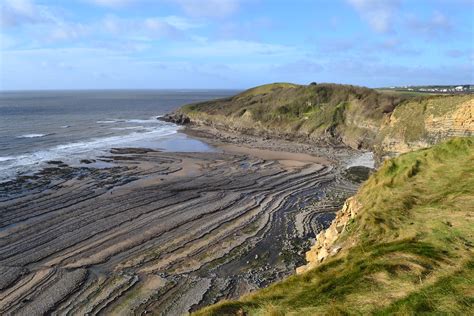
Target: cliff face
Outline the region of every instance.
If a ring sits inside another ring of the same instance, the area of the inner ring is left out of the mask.
[[[474,136],[474,124],[473,120],[474,96],[470,95],[436,96],[421,96],[413,97],[402,95],[382,93],[367,88],[343,85],[323,84],[306,86],[281,83],[256,87],[233,97],[188,105],[179,110],[179,115],[183,114],[190,118],[194,124],[211,126],[220,129],[265,136],[293,139],[322,144],[341,144],[353,147],[373,150],[381,157],[387,155],[391,156],[415,149],[427,147],[452,136]]]
[[[393,156],[399,154],[422,148],[428,147],[448,138],[457,136],[462,137],[470,136],[474,135],[474,96],[440,96],[438,97],[432,97],[422,100],[409,102],[398,107],[384,121],[381,126],[379,136],[376,144],[377,150],[385,154]]]
[[[346,232],[351,221],[355,219],[361,207],[361,205],[354,196],[348,199],[347,199],[341,210],[337,212],[336,216],[329,227],[325,230],[320,232],[316,237],[316,242],[306,254],[307,264],[296,269],[296,273],[300,274],[316,267],[329,258],[339,253],[343,249],[349,248],[354,245],[350,241],[338,242],[339,237]]]

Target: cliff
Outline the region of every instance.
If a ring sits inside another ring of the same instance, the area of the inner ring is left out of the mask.
[[[342,244],[338,244],[339,237],[346,232],[352,219],[354,221],[361,207],[361,205],[354,196],[350,198],[348,198],[340,211],[338,211],[335,218],[327,229],[319,233],[316,237],[316,242],[306,254],[307,264],[296,269],[296,273],[300,274],[310,270],[316,267],[324,261],[333,256],[338,254],[342,249],[344,245]]]
[[[215,128],[250,134],[298,140],[326,145],[346,145],[354,148],[375,150],[380,157],[386,155],[394,155],[414,149],[426,147],[453,136],[467,136],[474,135],[473,105],[474,95],[429,96],[423,95],[415,96],[390,92],[382,92],[372,89],[347,85],[325,84],[298,85],[287,83],[277,83],[256,87],[232,97],[187,105],[181,108],[175,116],[177,121],[183,121],[183,116],[190,119],[192,124],[211,126]]]
[[[431,146],[450,137],[461,137],[474,135],[474,96],[470,95],[462,96],[442,96],[428,97],[414,101],[404,103],[394,109],[393,113],[386,117],[381,125],[377,141],[375,146],[378,151],[392,156],[414,150]]]
[[[308,264],[298,269],[298,274],[278,283],[245,296],[236,301],[225,301],[199,311],[196,315],[313,315],[332,314],[336,315],[355,314],[417,314],[421,313],[466,315],[472,311],[474,270],[474,220],[474,137],[453,139],[430,148],[407,153],[385,161],[378,171],[366,181],[355,196],[347,201],[329,228],[318,235],[316,243],[307,254]]]

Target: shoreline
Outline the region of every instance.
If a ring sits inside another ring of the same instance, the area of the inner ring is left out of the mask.
[[[31,175],[47,167],[50,162],[60,161],[75,167],[79,167],[83,165],[82,161],[98,161],[102,155],[107,155],[111,148],[150,148],[155,150],[159,150],[173,152],[186,151],[186,148],[194,147],[201,152],[208,151],[211,149],[204,143],[189,137],[182,133],[178,133],[179,126],[172,124],[169,126],[164,125],[160,127],[162,131],[156,135],[152,132],[140,133],[132,132],[121,136],[117,135],[105,137],[92,137],[72,142],[65,142],[61,144],[56,144],[35,149],[30,152],[7,153],[8,156],[0,157],[0,182],[6,182],[13,179],[18,176]],[[169,130],[164,131],[165,127]]]
[[[116,149],[104,158],[114,163],[114,167],[103,169],[54,165],[24,182],[18,181],[0,195],[0,207],[4,209],[0,221],[0,268],[11,276],[0,278],[0,312],[93,312],[122,313],[151,311],[176,315],[195,310],[225,298],[235,298],[254,289],[263,287],[294,273],[296,267],[304,263],[304,252],[309,249],[311,239],[332,221],[334,214],[346,198],[354,193],[358,185],[350,180],[344,172],[345,161],[355,154],[354,150],[322,148],[286,141],[188,127],[180,132],[216,147],[218,152],[164,152],[142,149]],[[44,294],[51,298],[45,303],[41,302]]]

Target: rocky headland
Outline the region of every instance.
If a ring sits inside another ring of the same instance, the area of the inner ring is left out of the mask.
[[[340,146],[373,151],[378,161],[409,151],[428,147],[451,137],[466,137],[474,135],[474,98],[473,94],[463,95],[410,95],[391,92],[380,92],[373,89],[346,85],[326,84],[298,85],[286,83],[277,83],[257,87],[243,92],[233,97],[187,105],[163,119],[216,129],[263,137],[292,140],[318,146]]]

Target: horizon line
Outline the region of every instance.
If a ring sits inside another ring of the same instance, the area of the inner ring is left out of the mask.
[[[267,84],[259,84],[254,86],[242,88],[235,87],[233,88],[76,88],[63,88],[41,89],[0,89],[0,93],[11,92],[37,92],[60,91],[181,91],[214,91],[245,90],[250,89]],[[414,87],[436,86],[437,87],[460,86],[474,86],[474,83],[469,83],[437,84],[429,84],[411,85],[407,84],[401,85],[391,85],[387,86],[371,87],[362,85],[343,83],[324,82],[320,82],[316,84],[330,84],[349,85],[369,88],[372,89],[390,89]],[[305,86],[306,85],[310,85],[311,83],[307,84],[291,83],[293,84]],[[282,82],[273,82],[268,84],[280,83]]]

